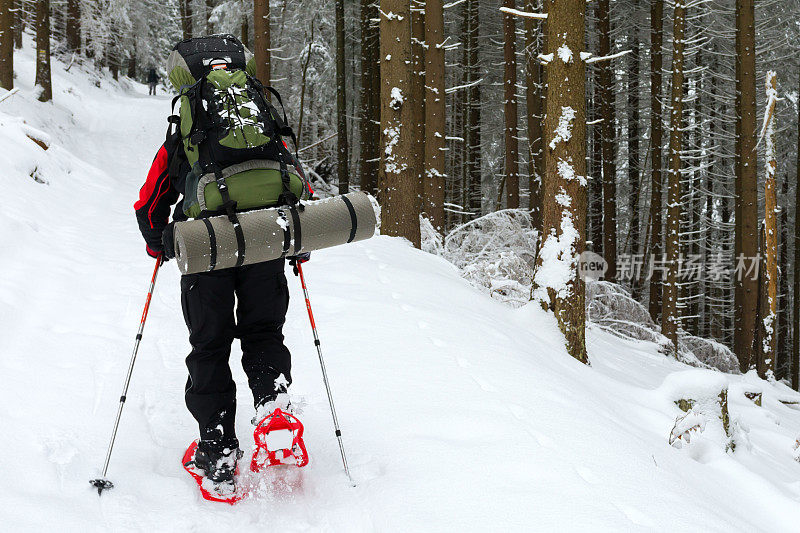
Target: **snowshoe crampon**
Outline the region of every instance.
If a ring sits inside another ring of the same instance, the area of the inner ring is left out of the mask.
[[[182,462],[185,469],[196,481],[200,489],[203,498],[209,501],[227,503],[233,505],[240,501],[245,495],[238,491],[236,485],[232,482],[216,483],[204,476],[204,471],[195,465],[195,456],[198,446],[198,441],[194,441],[188,448],[185,453]],[[235,473],[238,474],[238,465]]]
[[[301,468],[309,463],[309,457],[303,439],[303,425],[295,416],[277,407],[273,412],[258,423],[254,432],[254,437],[256,446],[251,463],[251,470],[258,473],[265,467],[280,465],[295,465]]]

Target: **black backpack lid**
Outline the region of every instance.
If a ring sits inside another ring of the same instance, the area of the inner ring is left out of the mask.
[[[247,60],[244,46],[237,38],[230,34],[215,35],[186,39],[176,44],[173,50],[177,52],[184,60],[194,78],[198,80],[212,69],[211,65],[216,61],[221,61],[227,63],[227,69],[245,69]]]

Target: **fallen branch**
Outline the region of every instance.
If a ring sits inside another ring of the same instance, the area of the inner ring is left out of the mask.
[[[0,98],[0,102],[1,102],[12,96],[18,92],[19,92],[19,88],[13,88]]]

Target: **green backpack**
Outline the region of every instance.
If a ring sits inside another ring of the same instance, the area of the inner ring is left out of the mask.
[[[171,116],[166,142],[183,145],[173,152],[177,155],[170,163],[170,176],[185,175],[183,211],[189,217],[195,218],[227,213],[232,222],[236,222],[235,212],[279,205],[296,205],[300,200],[308,197],[309,188],[298,161],[289,151],[283,137],[291,137],[296,144],[294,133],[287,125],[285,110],[282,117],[266,98],[266,91],[270,92],[283,107],[280,95],[272,87],[265,87],[253,76],[254,62],[246,59],[248,52],[236,38],[229,34],[183,40],[176,45],[168,61],[169,79],[180,93],[173,101],[173,106],[180,101],[179,114]]]

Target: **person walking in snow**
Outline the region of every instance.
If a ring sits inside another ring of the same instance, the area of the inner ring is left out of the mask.
[[[192,349],[186,360],[189,375],[185,389],[185,403],[198,424],[200,436],[194,462],[215,483],[233,483],[236,461],[241,455],[234,425],[236,410],[236,386],[228,363],[234,338],[241,339],[242,365],[252,392],[258,421],[275,406],[281,394],[283,403],[292,380],[290,351],[285,345],[282,331],[289,302],[289,294],[284,270],[285,258],[265,262],[182,276],[180,283],[182,309]],[[173,257],[172,228],[169,222],[171,206],[176,205],[172,215],[173,222],[225,213],[224,207],[212,211],[193,211],[187,207],[198,187],[187,189],[190,172],[204,166],[201,159],[190,164],[180,127],[170,133],[156,155],[134,207],[139,227],[146,243],[146,251],[152,257]],[[194,39],[203,42],[195,47],[185,40],[178,44],[170,57],[168,69],[170,80],[182,94],[200,78],[206,83],[233,75],[245,67],[215,62],[206,57],[199,57],[215,46],[222,48],[234,44],[246,51],[233,36],[224,36],[225,40],[214,41],[212,37]],[[307,183],[294,178],[303,171],[291,167],[292,185],[298,197],[304,194]],[[281,191],[281,179],[287,172],[263,170],[264,179],[277,180],[274,190]],[[227,62],[236,61],[237,48],[220,54]],[[261,203],[277,205],[282,198],[277,196]],[[234,176],[227,176],[232,190],[236,193]],[[293,260],[304,262],[309,256],[305,254]],[[290,154],[292,166],[300,166]],[[246,198],[239,197],[239,205],[244,205]],[[229,69],[230,74],[212,69]],[[251,168],[248,179],[254,179]],[[251,72],[251,59],[246,69]]]
[[[155,68],[150,68],[148,74],[149,95],[156,95],[156,89],[159,78],[156,72]]]

